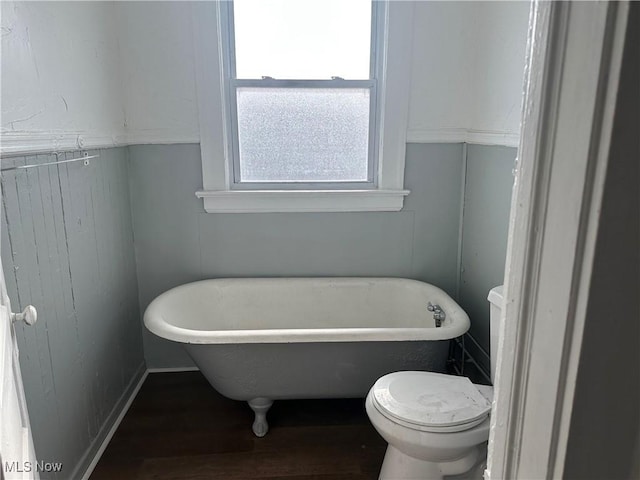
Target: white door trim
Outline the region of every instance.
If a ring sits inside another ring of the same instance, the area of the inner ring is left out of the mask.
[[[36,480],[40,478],[36,463],[36,458],[20,367],[19,358],[19,353],[11,311],[10,300],[7,293],[2,264],[0,259],[0,462],[0,478],[8,480]]]
[[[586,304],[612,127],[628,11],[627,2],[535,2],[531,13],[523,118],[523,129],[511,213],[505,284],[505,305],[502,321],[486,479],[534,478],[539,479],[562,478],[567,441],[567,433],[573,405],[577,367],[581,347]]]

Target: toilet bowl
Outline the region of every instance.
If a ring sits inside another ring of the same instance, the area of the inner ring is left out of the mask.
[[[366,401],[366,411],[374,427],[389,444],[380,474],[380,480],[433,480],[470,473],[469,478],[482,478],[483,463],[486,458],[486,445],[489,435],[489,414],[492,396],[492,387],[473,385],[467,378],[427,372],[406,371],[393,373],[380,378],[369,392]]]
[[[366,410],[372,424],[388,445],[378,480],[439,480],[449,476],[458,480],[467,479],[482,480],[486,461],[486,449],[490,428],[490,413],[494,387],[473,384],[468,378],[431,372],[406,371],[391,373],[378,379],[369,392],[366,401]],[[491,303],[491,330],[497,332],[502,304],[502,287],[497,287],[490,292],[489,299]],[[491,335],[492,352],[495,356],[494,341],[497,345],[497,335]],[[492,381],[494,376],[494,359],[492,354]]]

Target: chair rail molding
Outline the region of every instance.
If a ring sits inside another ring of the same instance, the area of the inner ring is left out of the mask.
[[[0,155],[26,155],[46,152],[96,149],[118,147],[127,145],[126,138],[123,133],[115,133],[111,135],[107,133],[79,132],[62,132],[2,131],[0,135]]]
[[[199,133],[186,130],[180,131],[165,129],[134,129],[112,134],[105,132],[84,132],[54,131],[44,132],[22,131],[4,131],[0,133],[0,153],[4,155],[25,155],[56,151],[85,150],[152,144],[157,145],[180,144],[195,144],[200,143]]]
[[[420,144],[437,143],[463,143],[496,146],[519,147],[520,134],[516,132],[486,130],[482,130],[463,128],[412,128],[407,131],[407,143],[416,143]]]

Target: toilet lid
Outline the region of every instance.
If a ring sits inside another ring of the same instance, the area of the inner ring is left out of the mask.
[[[474,426],[484,421],[490,412],[491,404],[468,378],[429,372],[419,372],[410,371],[393,373],[382,377],[372,387],[373,397],[381,413],[405,423],[414,425],[422,430],[460,431]]]

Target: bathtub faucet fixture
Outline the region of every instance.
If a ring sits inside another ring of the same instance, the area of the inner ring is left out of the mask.
[[[433,317],[435,321],[435,327],[441,327],[442,323],[446,318],[446,314],[438,304],[433,304],[429,301],[427,308],[428,311],[433,312]]]

